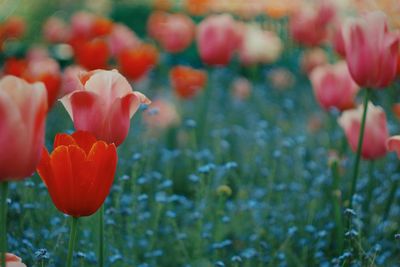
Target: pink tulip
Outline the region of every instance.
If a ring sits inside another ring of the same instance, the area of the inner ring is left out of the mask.
[[[358,85],[353,80],[349,72],[347,65],[345,61],[341,61],[333,65],[323,65],[315,68],[311,73],[310,78],[314,92],[316,98],[321,107],[328,111],[331,108],[336,108],[341,111],[355,107],[355,98],[359,89]]]
[[[118,146],[124,141],[128,133],[131,119],[142,103],[149,104],[150,100],[144,95],[138,92],[132,91],[132,87],[124,77],[116,70],[109,71],[103,70],[96,70],[79,74],[81,88],[63,97],[61,101],[72,119],[76,130],[88,131],[95,135],[99,139],[110,143],[114,143]]]
[[[74,91],[79,90],[83,90],[83,86],[80,80],[80,73],[85,73],[86,71],[85,69],[80,66],[76,65],[72,65],[65,68],[62,76],[61,89],[60,96],[62,97],[73,92]]]
[[[325,51],[321,48],[312,48],[312,49],[304,51],[300,59],[300,66],[302,71],[308,74],[316,67],[320,65],[323,65],[328,63],[328,57]]]
[[[44,142],[45,120],[47,109],[47,100],[46,89],[42,83],[29,84],[25,81],[14,76],[5,76],[0,81],[0,146],[3,152],[0,155],[0,181],[8,180],[21,179],[30,176],[35,170],[40,158],[42,149]]]
[[[385,15],[379,11],[369,13],[364,17],[347,21],[343,27],[343,32],[346,54],[347,63],[351,74],[353,78],[360,86],[372,88],[383,88],[389,85],[395,79],[397,64],[397,58],[399,51],[399,36],[392,32],[389,32]]]
[[[68,26],[62,19],[55,17],[49,17],[43,26],[43,33],[44,37],[48,42],[55,43],[59,43],[66,42],[68,39],[70,35],[70,30]]]
[[[244,78],[245,77],[242,77],[235,79],[233,83],[232,84],[232,94],[235,99],[241,101],[248,99],[250,97],[252,89],[252,86],[248,79]]]
[[[71,18],[71,27],[72,35],[75,36],[90,36],[96,19],[96,16],[90,13],[82,11],[79,11],[74,14]]]
[[[387,151],[386,146],[386,140],[389,138],[385,111],[380,107],[375,106],[369,101],[368,106],[363,143],[361,151],[361,157],[365,159],[372,160],[385,156]],[[361,105],[356,109],[344,111],[338,120],[339,125],[344,129],[346,136],[351,148],[355,152],[357,149],[361,125],[362,116],[364,107]]]
[[[215,15],[209,16],[198,25],[197,34],[197,43],[200,56],[203,62],[210,65],[227,65],[229,62],[234,52],[239,48],[241,41],[240,33],[238,28],[239,24],[233,19],[233,17],[227,14],[223,14],[219,15]]]
[[[343,35],[342,25],[338,22],[334,26],[331,38],[331,40],[333,47],[337,54],[338,54],[343,57],[347,56],[346,55],[345,46],[344,42]]]
[[[118,55],[123,51],[130,48],[135,47],[139,45],[141,41],[140,40],[136,35],[135,32],[126,26],[122,24],[115,24],[108,38],[108,42],[110,49],[112,55]]]
[[[151,103],[148,108],[143,114],[143,120],[146,125],[155,133],[159,130],[165,129],[174,126],[178,125],[180,122],[180,117],[174,104],[166,100],[161,99],[157,99]]]
[[[395,135],[397,136],[393,136],[388,139],[387,142],[386,141],[388,151],[395,151],[398,157],[400,158],[400,135]]]
[[[247,65],[257,63],[273,63],[278,59],[281,54],[282,50],[282,43],[279,37],[273,32],[263,30],[258,26],[254,24],[250,24],[245,27],[245,32],[243,37],[243,41],[240,48],[240,59],[242,63]]]
[[[328,26],[335,16],[336,12],[333,5],[332,5],[327,1],[322,1],[317,7],[308,5],[304,5],[301,9],[294,13],[290,19],[289,26],[289,31],[293,39],[299,43],[308,46],[316,46],[322,43],[326,39]]]
[[[25,267],[27,266],[23,263],[21,258],[15,255],[10,253],[6,253],[6,267]]]

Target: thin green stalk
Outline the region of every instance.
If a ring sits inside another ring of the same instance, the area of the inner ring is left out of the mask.
[[[6,230],[7,222],[7,200],[8,186],[8,182],[1,182],[0,189],[1,190],[0,195],[0,255],[0,266],[5,266],[6,262],[7,242],[7,228]]]
[[[99,256],[99,267],[103,267],[104,265],[104,203],[100,208],[98,217],[99,235],[99,252],[98,250]]]
[[[208,114],[209,104],[211,100],[211,88],[210,83],[211,85],[212,74],[211,70],[207,70],[208,76],[208,81],[203,91],[203,96],[202,101],[200,104],[199,118],[197,124],[197,131],[196,135],[197,139],[197,144],[200,145],[203,141],[204,136],[206,131],[207,120]]]
[[[361,152],[363,142],[367,112],[368,108],[368,102],[370,97],[371,91],[371,89],[366,89],[364,101],[364,106],[361,124],[359,137],[356,155],[353,172],[351,187],[349,198],[349,208],[352,208],[353,204],[353,198],[356,188],[360,162]]]
[[[340,183],[340,179],[338,163],[337,161],[334,161],[331,166],[331,170],[333,179],[332,192],[333,209],[336,228],[335,231],[335,237],[337,244],[337,255],[341,255],[343,251],[344,241],[344,228],[342,215],[341,198],[341,192],[339,188]]]
[[[74,217],[71,217],[71,227],[69,243],[68,250],[67,263],[67,267],[72,267],[73,257],[73,253],[75,245],[76,239],[77,230],[78,218]]]

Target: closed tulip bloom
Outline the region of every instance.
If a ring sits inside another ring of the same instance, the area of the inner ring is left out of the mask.
[[[262,30],[259,26],[252,24],[246,26],[242,44],[240,48],[240,59],[243,64],[268,63],[272,63],[276,61],[280,56],[283,48],[282,43],[279,37],[274,33],[270,31],[266,31]]]
[[[114,143],[118,146],[124,141],[128,133],[131,119],[142,103],[148,104],[151,102],[141,93],[132,91],[132,87],[124,77],[117,71],[96,70],[89,72],[81,73],[79,77],[80,81],[79,89],[63,97],[61,101],[74,123],[75,129],[90,132],[95,135],[98,139],[103,140],[109,143]]]
[[[176,94],[180,97],[185,99],[189,99],[197,94],[199,90],[203,89],[207,81],[207,76],[205,72],[201,70],[197,70],[190,67],[182,66],[177,66],[172,68],[170,72],[170,79],[172,86],[175,90]]]
[[[135,81],[142,79],[158,62],[158,52],[155,47],[149,44],[141,44],[141,45],[128,49],[127,49],[120,53],[117,59],[119,67],[122,73],[128,78]]]
[[[316,67],[311,73],[310,78],[315,96],[318,102],[323,109],[328,110],[331,108],[336,108],[341,111],[355,107],[355,100],[359,87],[353,80],[348,70],[346,62],[342,61],[333,65],[329,65],[329,64]]]
[[[193,39],[195,32],[195,25],[191,19],[191,18],[183,14],[169,14],[166,21],[161,25],[159,38],[156,39],[167,52],[174,53],[180,52],[187,48],[191,43]]]
[[[15,255],[10,253],[6,253],[6,267],[25,267],[27,266],[23,263],[21,258]]]
[[[334,17],[336,12],[334,8],[330,3],[326,1],[322,1],[320,5],[316,7],[306,5],[299,9],[291,16],[289,24],[289,32],[294,40],[303,45],[310,46],[316,46],[322,43],[326,39],[327,35],[328,26]]]
[[[341,23],[338,23],[338,21],[334,27],[333,32],[331,38],[332,43],[333,47],[337,54],[338,54],[343,57],[345,57],[346,56],[345,45],[343,37],[343,32]]]
[[[71,135],[65,134],[57,134],[55,138],[53,152],[50,154],[44,147],[42,157],[37,169],[38,173],[48,189],[51,198],[57,209],[64,213],[74,217],[89,216],[96,212],[102,205],[109,193],[113,182],[117,163],[117,154],[115,144],[108,144],[103,141],[98,141],[91,133],[78,131]]]
[[[235,51],[239,48],[241,41],[241,36],[238,27],[239,24],[233,19],[233,17],[227,14],[220,15],[213,15],[206,18],[198,25],[197,32],[197,44],[200,56],[203,62],[210,65],[227,65],[231,59]]]
[[[387,151],[386,146],[386,141],[389,136],[385,111],[380,107],[375,106],[369,101],[368,106],[363,143],[361,150],[361,157],[368,160],[373,160],[385,156]],[[349,144],[354,153],[357,149],[361,125],[363,110],[363,106],[361,105],[355,109],[344,111],[338,120],[339,125],[343,128]]]
[[[121,52],[132,47],[135,47],[139,45],[141,41],[140,40],[136,35],[135,32],[126,26],[122,24],[115,24],[108,38],[108,42],[110,49],[111,54],[115,56],[119,55]]]
[[[42,147],[44,143],[45,120],[47,109],[47,102],[46,89],[42,83],[38,83],[30,84],[23,80],[13,76],[5,76],[0,81],[0,146],[4,152],[0,154],[0,181],[21,179],[30,176],[34,171],[40,159]]]
[[[388,137],[387,143],[387,147],[388,151],[392,151],[396,152],[397,155],[400,159],[400,135],[395,135],[397,136],[393,136],[389,138]]]
[[[312,70],[316,67],[320,65],[323,65],[328,63],[328,57],[326,53],[323,49],[319,48],[311,48],[313,49],[305,50],[303,53],[300,59],[300,66],[302,71],[307,74],[311,73]]]
[[[395,79],[397,64],[397,57],[399,53],[399,36],[394,33],[389,31],[384,13],[378,11],[372,12],[361,18],[354,19],[347,21],[343,27],[343,33],[346,52],[346,59],[351,74],[356,83],[363,87],[376,88],[383,88],[389,85]]]
[[[106,41],[102,39],[94,39],[92,40],[87,40],[79,41],[73,45],[74,49],[75,57],[76,62],[83,67],[89,70],[100,69],[106,69],[108,65],[108,61],[110,56],[110,50]]]

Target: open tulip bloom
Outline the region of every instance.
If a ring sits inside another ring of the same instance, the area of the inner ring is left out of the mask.
[[[72,226],[67,266],[71,266],[72,262],[72,254],[76,233],[77,218],[84,216],[89,216],[96,212],[102,205],[109,193],[113,182],[117,163],[117,154],[115,144],[108,144],[103,141],[98,141],[91,133],[79,131],[71,135],[65,134],[57,134],[54,141],[54,150],[50,155],[44,147],[42,158],[38,166],[37,170],[48,189],[52,200],[57,209],[66,214],[72,216]]]

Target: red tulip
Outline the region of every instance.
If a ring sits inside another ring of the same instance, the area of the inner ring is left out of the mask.
[[[120,67],[121,72],[125,75],[130,79],[134,80],[138,80],[140,79],[157,64],[158,60],[158,53],[155,47],[151,45],[147,44],[142,44],[138,46],[130,49],[125,50],[119,54],[118,59],[118,63]]]
[[[89,70],[100,69],[106,69],[108,64],[109,54],[110,54],[108,46],[105,40],[101,39],[94,39],[87,41],[77,41],[74,45],[75,57],[78,64],[85,68]]]
[[[16,179],[21,179],[29,176],[33,173],[40,158],[42,146],[44,142],[45,120],[47,110],[46,91],[42,83],[29,84],[23,80],[13,76],[6,76],[0,80],[0,143],[3,153],[0,153],[0,181]]]
[[[310,78],[316,98],[321,107],[328,111],[331,108],[336,108],[341,111],[355,107],[355,99],[359,88],[350,75],[346,62],[342,61],[332,65],[322,65],[315,68],[311,73]]]
[[[327,1],[323,1],[318,7],[304,6],[295,13],[293,15],[290,19],[289,26],[289,31],[293,39],[299,43],[308,46],[316,46],[322,43],[326,39],[328,26],[329,24],[335,16],[335,10],[333,6]]]
[[[351,75],[358,85],[365,87],[376,88],[383,88],[389,85],[395,79],[397,64],[397,59],[399,52],[399,38],[395,33],[389,32],[385,15],[381,12],[378,11],[369,13],[364,17],[348,21],[343,27],[343,31],[346,53],[346,59]]]
[[[371,103],[368,103],[367,114],[363,143],[361,151],[361,157],[365,159],[372,160],[385,156],[387,151],[386,146],[386,141],[389,137],[385,111],[380,107],[375,106]],[[363,112],[363,106],[361,105],[356,109],[344,111],[338,120],[339,125],[343,128],[348,141],[352,150],[355,152],[357,149],[361,125],[361,121]]]
[[[5,20],[0,26],[0,40],[2,41],[8,38],[18,38],[22,37],[25,32],[25,28],[26,28],[25,22],[22,18],[14,16],[12,16]]]
[[[4,74],[9,75],[13,75],[18,77],[22,77],[25,71],[26,71],[27,65],[28,64],[26,60],[25,59],[7,58],[4,63],[3,70]]]
[[[53,202],[57,209],[64,213],[74,217],[89,216],[96,212],[102,205],[109,193],[113,182],[117,163],[117,154],[115,144],[109,144],[103,141],[97,141],[95,137],[87,132],[82,132],[78,131],[71,135],[63,134],[57,134],[54,141],[54,149],[51,154],[44,148],[42,157],[37,169],[38,173],[44,182],[48,189]]]
[[[177,95],[185,99],[188,99],[196,95],[198,91],[202,89],[205,85],[207,81],[207,74],[203,71],[194,69],[190,67],[182,66],[176,66],[171,69],[170,74],[170,80],[173,88],[174,88]]]
[[[158,11],[153,13],[150,17],[148,21],[148,27],[149,35],[159,42],[166,52],[175,53],[182,51],[188,47],[191,43],[193,39],[195,30],[195,26],[191,18],[183,14],[170,14]]]
[[[241,37],[240,30],[238,26],[239,25],[233,18],[233,17],[227,14],[223,14],[221,15],[215,15],[209,16],[198,25],[197,36],[197,44],[200,56],[203,62],[210,65],[227,65],[231,59],[235,51],[237,51],[241,43]]]
[[[124,77],[117,71],[96,70],[89,72],[81,73],[79,76],[80,82],[79,89],[63,97],[61,101],[72,119],[77,130],[87,131],[92,133],[99,139],[110,143],[114,143],[118,146],[124,141],[128,133],[130,125],[130,120],[138,109],[141,103],[149,104],[150,102],[142,93],[132,91],[132,87]]]

